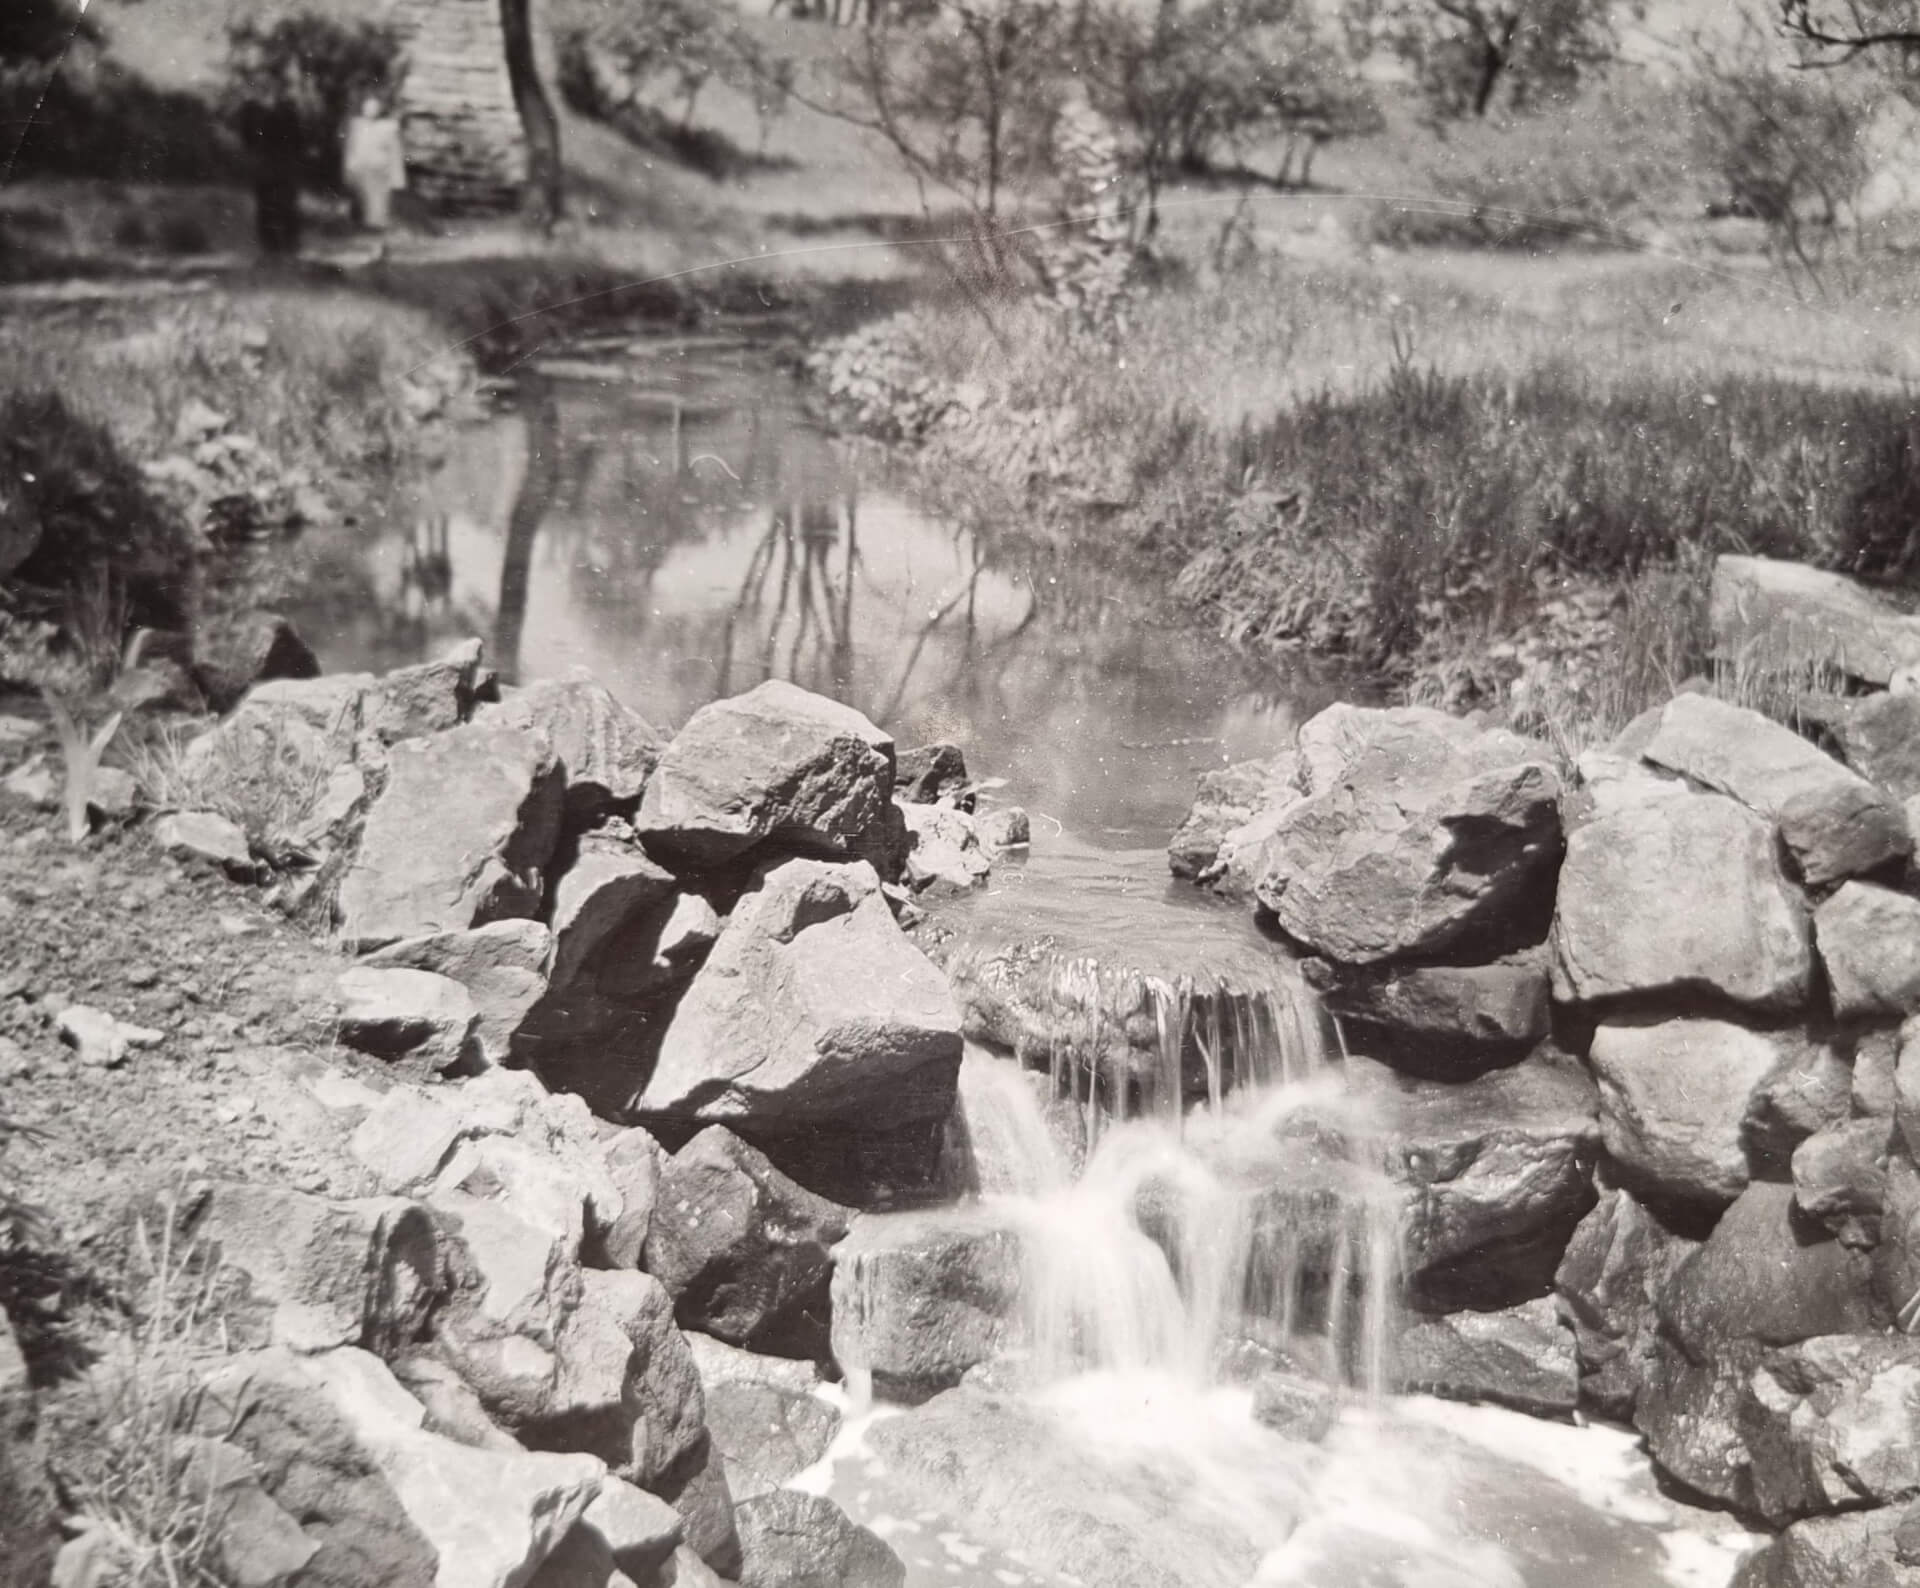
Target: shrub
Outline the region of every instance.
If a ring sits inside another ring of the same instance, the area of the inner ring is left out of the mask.
[[[60,621],[70,641],[86,640],[115,656],[131,627],[184,630],[191,612],[192,552],[182,525],[150,494],[143,476],[105,427],[81,416],[56,392],[40,388],[0,396],[0,511],[38,529],[35,547],[13,570],[7,592],[17,613]]]

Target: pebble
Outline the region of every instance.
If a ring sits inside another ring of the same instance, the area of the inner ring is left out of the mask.
[[[159,971],[153,965],[143,962],[130,967],[126,973],[126,980],[132,987],[144,989],[154,986],[159,981]]]

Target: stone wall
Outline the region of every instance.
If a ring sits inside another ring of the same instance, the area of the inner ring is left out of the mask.
[[[435,209],[466,212],[510,209],[517,204],[527,167],[526,151],[506,69],[498,0],[396,0],[394,20],[409,36],[409,65],[402,96],[403,139],[410,188]]]

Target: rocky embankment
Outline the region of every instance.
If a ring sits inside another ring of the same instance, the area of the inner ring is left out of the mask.
[[[977,887],[1021,818],[970,814],[965,770],[950,750],[903,754],[856,711],[777,682],[701,709],[669,740],[585,677],[502,690],[474,645],[390,675],[314,677],[310,657],[262,633],[249,688],[158,780],[141,843],[249,890],[332,943],[319,996],[339,1060],[298,1068],[303,1141],[338,1137],[338,1163],[190,1175],[169,1215],[216,1299],[222,1330],[193,1356],[175,1440],[233,1577],[264,1585],[888,1584],[904,1576],[890,1547],[794,1478],[822,1459],[842,1414],[823,1382],[854,1372],[921,1410],[876,1430],[875,1449],[949,1499],[976,1485],[979,1510],[1021,1510],[1006,1432],[1028,1414],[995,1387],[1027,1281],[1019,1230],[950,1201],[969,1188],[951,1153],[964,1034],[1061,1069],[1113,1064],[1115,1102],[1152,1081],[1153,1010],[1128,1004],[1108,1046],[1078,1052],[1074,1019],[1114,990],[1027,974],[1037,955],[943,973],[904,931],[925,892]],[[1777,1534],[1741,1568],[1741,1588],[1920,1581],[1920,1137],[1920,877],[1913,854],[1920,785],[1920,628],[1824,574],[1726,558],[1714,603],[1723,645],[1837,668],[1853,691],[1804,702],[1808,737],[1705,693],[1682,693],[1567,769],[1531,739],[1423,709],[1329,708],[1275,760],[1209,775],[1171,850],[1173,871],[1244,905],[1339,1027],[1345,1093],[1335,1111],[1287,1115],[1281,1180],[1252,1190],[1323,1299],[1351,1281],[1339,1179],[1364,1157],[1397,1206],[1400,1302],[1386,1382],[1541,1414],[1631,1420],[1668,1480]],[[1143,1582],[1212,1581],[1162,1518],[1129,1535],[1099,1509],[1108,1477],[1054,1484],[1033,1514],[1076,1571],[1110,1561]],[[1255,1331],[1229,1345],[1263,1422],[1305,1443],[1326,1435],[1333,1403]],[[39,1010],[87,1075],[137,1072],[165,1031],[51,995]],[[1172,1029],[1175,1102],[1221,1084],[1222,1031],[1250,1006]],[[110,1537],[74,1518],[60,1582],[110,1581]],[[34,1395],[0,1352],[13,1465],[32,1460]],[[57,797],[33,763],[7,780],[16,801]],[[1259,1550],[1221,1535],[1238,1573]]]
[[[1427,711],[1333,708],[1304,725],[1290,754],[1210,775],[1169,853],[1173,871],[1247,903],[1298,951],[1349,1045],[1352,1079],[1380,1092],[1396,1125],[1389,1170],[1406,1188],[1407,1296],[1416,1313],[1398,1345],[1401,1383],[1548,1412],[1631,1419],[1661,1472],[1681,1489],[1780,1531],[1740,1572],[1741,1588],[1920,1582],[1920,1167],[1920,882],[1913,842],[1920,811],[1920,697],[1903,686],[1920,653],[1920,626],[1833,575],[1728,557],[1717,572],[1713,616],[1722,653],[1785,668],[1817,662],[1858,691],[1803,701],[1810,737],[1704,693],[1681,693],[1561,776],[1534,742]]]
[[[318,676],[301,647],[261,644],[252,687],[159,778],[199,806],[148,811],[152,847],[253,889],[352,956],[323,995],[337,1043],[363,1061],[319,1068],[300,1084],[343,1137],[356,1195],[331,1195],[332,1176],[190,1179],[173,1209],[181,1246],[219,1296],[220,1347],[196,1353],[175,1439],[192,1447],[188,1486],[217,1516],[217,1568],[256,1586],[899,1583],[899,1559],[828,1500],[781,1486],[824,1454],[841,1412],[815,1392],[834,1371],[828,1348],[832,1252],[859,1210],[941,1193],[940,1141],[961,1057],[960,1016],[941,974],[901,931],[918,892],[977,886],[990,869],[951,755],[906,756],[855,711],[776,681],[698,712],[670,741],[585,678],[500,690],[471,642],[439,661],[385,675]],[[85,1075],[117,1067],[164,1034],[65,998],[46,1007]],[[114,1580],[119,1542],[77,1517],[57,1573],[63,1585]],[[21,1450],[31,1450],[31,1402],[15,1352],[5,1388]],[[52,802],[49,770],[30,761],[9,782],[14,801]]]

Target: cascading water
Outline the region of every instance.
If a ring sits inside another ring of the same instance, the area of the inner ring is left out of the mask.
[[[1341,1112],[1339,1063],[1330,1061],[1312,995],[1280,965],[1253,987],[1139,976],[1080,957],[1044,970],[1052,1006],[1081,1016],[1056,1028],[1048,1057],[1046,1098],[1014,1061],[971,1047],[961,1069],[961,1108],[981,1197],[1018,1236],[1023,1256],[1019,1334],[1032,1374],[1048,1383],[1085,1371],[1169,1374],[1194,1387],[1214,1382],[1236,1359],[1315,1367],[1373,1390],[1381,1385],[1397,1267],[1398,1205],[1383,1174],[1368,1165],[1365,1123]],[[1060,1105],[1087,1152],[1078,1177],[1060,1137]]]

